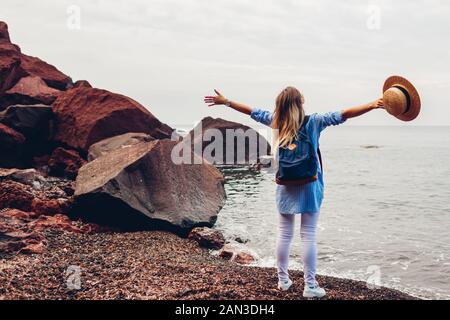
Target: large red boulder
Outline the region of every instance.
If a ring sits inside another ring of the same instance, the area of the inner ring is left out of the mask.
[[[146,228],[169,229],[183,234],[198,226],[211,226],[215,223],[217,216],[225,201],[224,179],[222,174],[213,166],[207,163],[197,164],[178,164],[172,160],[172,151],[177,143],[167,139],[138,143],[125,148],[116,149],[84,165],[79,171],[76,182],[75,202],[73,213],[92,221],[124,228]]]
[[[45,62],[38,58],[22,54],[21,59],[20,69],[24,75],[32,76],[36,76],[42,79],[50,87],[60,90],[65,90],[70,87],[71,87],[73,83],[71,78],[60,71],[55,67]]]
[[[160,122],[156,117],[140,104],[130,98],[104,90],[82,86],[76,88],[72,88],[60,95],[53,105],[53,110],[56,115],[58,125],[55,140],[76,149],[79,149],[87,152],[90,146],[95,143],[104,139],[130,132],[146,133],[158,139],[170,138],[173,130],[168,126]]]
[[[5,40],[0,42],[0,97],[19,80],[22,75],[22,72],[20,68],[21,60],[21,54],[19,48],[8,42]]]
[[[15,105],[19,104],[26,105],[42,104],[47,105],[51,105],[56,99],[61,91],[48,87],[47,85],[42,79],[36,76],[29,76],[21,79],[10,89],[6,91],[4,95],[0,101],[0,109],[5,108],[11,105]]]
[[[20,78],[28,76],[39,77],[50,87],[60,90],[65,90],[73,85],[72,79],[68,76],[64,74],[55,67],[41,60],[41,59],[23,54],[18,46],[11,43],[6,23],[0,21],[0,96],[7,90],[14,86],[15,84]]]

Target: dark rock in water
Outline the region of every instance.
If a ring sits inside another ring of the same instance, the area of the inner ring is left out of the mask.
[[[88,161],[92,161],[99,157],[104,155],[114,150],[124,148],[130,147],[136,144],[143,142],[149,142],[155,140],[154,138],[147,134],[143,133],[127,133],[122,135],[117,136],[103,140],[92,145],[89,149],[87,159],[88,157]]]
[[[78,171],[86,162],[80,155],[77,151],[73,150],[68,150],[60,147],[54,150],[48,162],[49,174],[60,177],[66,177],[70,179],[75,179],[78,173]]]
[[[239,243],[241,244],[245,244],[249,242],[249,239],[244,239],[241,237],[236,237],[234,240]]]
[[[200,246],[205,248],[217,250],[223,247],[225,243],[225,239],[223,235],[220,231],[205,227],[198,227],[200,228],[195,228],[189,233],[188,238],[198,242]]]
[[[0,167],[13,167],[20,166],[22,159],[23,149],[25,138],[22,134],[0,123]]]
[[[0,122],[20,132],[33,140],[36,140],[37,136],[44,136],[44,140],[48,141],[51,123],[54,117],[52,109],[50,106],[37,104],[39,105],[17,105],[9,106],[7,109],[0,113]]]
[[[22,54],[20,68],[24,76],[36,76],[40,78],[50,87],[60,90],[65,90],[72,86],[72,79],[68,76],[64,74],[55,67],[45,62],[38,58]]]
[[[74,214],[93,221],[124,228],[143,228],[166,229],[182,233],[187,232],[197,226],[211,226],[215,223],[217,216],[225,201],[224,179],[221,173],[214,167],[208,164],[195,165],[175,164],[170,157],[176,142],[168,140],[156,140],[149,142],[142,142],[126,148],[117,149],[84,165],[79,171],[76,182]]]
[[[189,134],[193,146],[196,144],[200,145],[201,152],[200,156],[202,156],[210,162],[216,164],[223,164],[230,165],[256,163],[260,162],[260,157],[270,154],[270,146],[266,139],[253,129],[240,123],[233,122],[218,118],[206,117]],[[216,150],[213,151],[215,144],[215,137],[211,142],[210,137],[204,136],[207,131],[213,136],[218,135],[222,137],[222,143],[217,143]],[[200,132],[201,129],[202,135],[195,135],[195,132]],[[227,140],[227,131],[232,134]],[[197,154],[199,150],[193,148]],[[220,151],[218,154],[218,147]]]
[[[87,152],[90,146],[95,143],[104,139],[130,132],[137,132],[146,133],[158,139],[170,138],[173,130],[168,126],[160,122],[157,118],[141,105],[135,101],[125,96],[98,89],[85,87],[72,88],[60,95],[53,105],[53,109],[56,115],[58,125],[56,135],[56,141],[77,149]]]
[[[23,104],[27,105],[40,104],[51,105],[56,99],[60,92],[61,91],[48,87],[46,84],[41,78],[34,76],[30,76],[23,78],[4,94],[0,101],[0,109],[5,108],[11,105]]]

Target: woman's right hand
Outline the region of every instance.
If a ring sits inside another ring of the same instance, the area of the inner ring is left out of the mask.
[[[371,103],[371,107],[374,109],[382,109],[386,108],[384,106],[383,98],[380,98],[376,100]]]
[[[217,105],[225,105],[228,101],[228,99],[223,96],[218,90],[214,89],[216,96],[206,96],[204,97],[204,101],[209,107]]]

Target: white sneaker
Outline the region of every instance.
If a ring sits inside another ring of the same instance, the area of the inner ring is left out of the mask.
[[[289,290],[293,283],[292,280],[288,279],[287,281],[279,281],[278,284],[278,289],[281,291],[285,291]]]
[[[319,286],[317,282],[316,283],[315,287],[312,288],[307,285],[306,284],[303,293],[303,297],[308,298],[321,298],[325,296],[326,294],[325,290]]]

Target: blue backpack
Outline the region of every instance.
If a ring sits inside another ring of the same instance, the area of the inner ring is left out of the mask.
[[[305,127],[310,117],[306,116],[299,132],[298,138],[287,147],[278,147],[278,171],[276,175],[276,183],[280,185],[304,185],[316,181],[318,178],[318,168],[316,154],[313,144],[307,134]],[[320,150],[318,148],[317,152],[321,168],[323,168]]]

